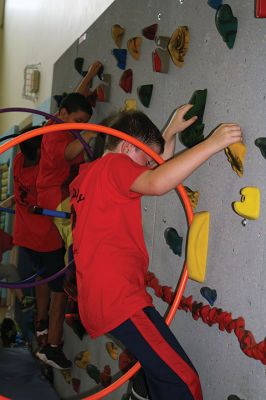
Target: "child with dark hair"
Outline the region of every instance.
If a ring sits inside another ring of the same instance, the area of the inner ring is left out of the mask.
[[[55,210],[69,195],[69,184],[77,174],[79,166],[84,160],[84,147],[77,138],[70,132],[64,131],[45,134],[42,141],[39,169],[36,182],[37,192],[37,205],[40,207]],[[57,368],[66,368],[70,362],[66,362],[65,356],[61,349],[62,331],[67,296],[64,291],[62,283],[52,295],[49,324],[45,314],[38,322],[37,332],[42,332],[43,328],[48,329],[48,338],[47,345],[40,349],[36,354],[41,360],[48,364]],[[64,122],[76,122],[74,123],[87,122],[91,118],[92,110],[87,98],[89,91],[88,87],[91,81],[101,67],[101,63],[98,61],[91,65],[86,75],[77,89],[75,93],[71,93],[62,100],[57,116]],[[96,135],[91,132],[85,132],[82,136],[87,143]],[[64,251],[61,262],[57,264],[61,267],[64,265]],[[59,231],[57,230],[58,239],[61,241],[61,237]],[[49,219],[53,224],[53,218]]]
[[[44,278],[54,274],[64,267],[64,248],[62,240],[55,225],[50,217],[33,214],[32,209],[37,203],[37,196],[36,181],[39,171],[39,163],[41,148],[42,136],[37,136],[21,143],[19,146],[21,151],[17,154],[14,160],[14,195],[16,207],[14,230],[14,244],[19,245],[19,253],[18,266],[21,276],[26,277],[33,272],[39,271],[40,275],[38,279]],[[47,339],[53,340],[53,336],[61,340],[64,315],[61,311],[61,304],[58,305],[53,299],[57,297],[57,293],[61,294],[64,277],[59,277],[46,284],[37,286],[35,291],[37,303],[37,321],[47,321],[47,323],[38,324],[37,329],[37,337],[47,336],[48,332],[48,314],[50,317],[50,325],[54,328],[50,332],[51,337]],[[56,351],[54,351],[58,360],[56,364],[57,368],[69,368],[72,364],[65,356],[60,348],[60,354]],[[40,127],[38,126],[24,129],[21,133]],[[50,305],[50,290],[52,293],[52,300]],[[24,322],[22,319],[21,323],[23,326]]]
[[[71,184],[70,191],[73,214],[73,249],[77,272],[79,310],[82,322],[92,338],[108,333],[112,335],[123,344],[142,364],[149,390],[149,397],[153,400],[202,400],[202,392],[198,375],[190,360],[173,334],[153,305],[152,297],[146,291],[144,279],[148,267],[149,259],[143,236],[140,199],[144,195],[162,195],[173,189],[209,158],[231,144],[242,140],[241,128],[236,124],[222,124],[204,141],[153,169],[149,168],[151,157],[133,145],[123,140],[108,140],[106,152],[102,158],[81,167],[79,175]],[[158,154],[162,154],[163,142],[160,132],[148,118],[139,112],[123,112],[117,117],[111,126],[143,141]],[[180,132],[184,129],[186,105],[175,113],[176,131]]]

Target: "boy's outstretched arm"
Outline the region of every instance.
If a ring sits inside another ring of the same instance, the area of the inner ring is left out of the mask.
[[[79,93],[87,97],[89,93],[89,85],[92,80],[96,75],[100,68],[101,68],[102,64],[100,61],[95,61],[89,68],[86,75],[85,76],[82,80],[78,87],[76,88],[75,92]]]
[[[131,187],[132,191],[146,195],[161,195],[166,193],[173,189],[190,175],[200,166],[213,155],[231,144],[242,141],[242,134],[240,126],[237,124],[232,123],[230,124],[222,124],[214,131],[212,135],[202,142],[178,155],[153,170],[146,171],[137,178]]]
[[[191,125],[197,120],[197,115],[187,120],[184,119],[185,114],[194,106],[190,104],[185,104],[177,109],[174,113],[169,123],[164,131],[162,136],[165,140],[165,147],[162,156],[163,160],[167,160],[172,157],[173,157],[175,149],[176,141],[176,134],[180,133]]]
[[[84,149],[84,147],[80,140],[76,139],[75,140],[68,144],[65,150],[65,158],[67,161],[71,161],[79,155]],[[97,133],[90,131],[85,131],[82,135],[82,137],[85,141],[86,143],[90,143],[90,142],[97,134]]]

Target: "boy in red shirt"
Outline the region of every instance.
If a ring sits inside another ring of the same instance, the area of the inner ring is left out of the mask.
[[[14,160],[14,193],[16,208],[14,231],[14,244],[19,245],[19,265],[22,271],[25,266],[33,271],[42,271],[39,278],[43,278],[51,275],[63,268],[64,264],[64,249],[62,240],[51,218],[49,217],[37,215],[32,213],[32,207],[37,204],[37,198],[36,181],[39,170],[39,161],[42,136],[37,136],[20,144],[21,151],[16,156]],[[52,297],[49,314],[50,319],[48,325],[52,327],[48,335],[48,341],[55,346],[53,351],[54,357],[54,366],[62,369],[69,368],[72,364],[65,356],[61,348],[56,347],[61,341],[64,316],[64,309],[62,310],[62,302],[58,301],[61,297],[63,290],[63,285],[64,277],[60,277],[46,284],[36,287],[37,313],[37,336],[47,333],[48,322],[45,325],[44,321],[48,321],[48,315],[50,299],[50,290],[52,293]]]
[[[39,169],[36,181],[37,195],[37,205],[40,207],[55,210],[59,204],[69,196],[69,184],[77,174],[79,166],[84,160],[84,147],[77,138],[70,132],[63,131],[61,132],[51,133],[44,135],[42,142]],[[46,345],[36,353],[37,357],[49,365],[59,368],[63,367],[67,368],[67,364],[59,345],[61,341],[62,328],[59,335],[58,324],[62,327],[67,297],[62,286],[53,294],[52,305],[56,306],[57,314],[57,318],[50,319],[52,314],[50,312],[49,328],[46,321],[41,319],[40,323],[45,329],[45,322],[48,329],[48,341]],[[88,122],[92,114],[92,109],[86,97],[89,94],[88,89],[88,85],[91,80],[97,73],[102,65],[100,62],[95,62],[89,69],[87,74],[82,81],[76,92],[70,94],[65,97],[60,105],[58,116],[63,122]],[[85,132],[82,136],[87,143],[96,135],[90,132]],[[53,333],[57,331],[57,336]],[[65,264],[62,261],[61,266]]]
[[[202,400],[201,386],[197,372],[179,343],[154,307],[151,296],[146,291],[144,280],[149,261],[143,235],[141,220],[141,205],[140,200],[142,195],[162,195],[173,189],[196,169],[213,155],[231,144],[242,140],[241,128],[236,124],[222,124],[207,139],[154,169],[148,169],[151,159],[146,153],[126,141],[110,136],[107,141],[107,151],[102,158],[81,167],[79,176],[72,182],[70,189],[73,219],[73,249],[77,272],[79,310],[82,322],[92,338],[109,333],[124,344],[127,348],[142,364],[149,390],[149,395],[152,400]],[[118,115],[111,123],[111,127],[123,131],[145,143],[160,155],[163,151],[164,143],[160,132],[146,116],[139,112],[126,112]],[[184,118],[187,108],[183,107],[177,113],[179,124],[179,133],[184,127]]]

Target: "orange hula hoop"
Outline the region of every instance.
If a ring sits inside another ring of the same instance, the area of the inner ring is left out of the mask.
[[[22,142],[33,137],[45,134],[59,131],[80,130],[89,130],[115,136],[132,144],[142,150],[150,156],[160,165],[164,163],[164,161],[161,157],[145,144],[133,137],[129,135],[109,127],[86,123],[62,123],[64,124],[57,125],[45,126],[25,133],[0,146],[0,154],[1,154]],[[140,368],[141,366],[138,361],[133,367],[108,387],[102,390],[97,393],[84,398],[84,400],[97,400],[101,399],[117,389],[133,376]],[[166,319],[167,326],[170,325],[175,315],[182,297],[188,279],[188,275],[186,263],[185,262],[180,278],[179,283],[175,297],[170,309],[167,314]],[[179,184],[176,188],[182,200],[189,226],[191,225],[193,218],[193,212],[190,201],[182,184]]]

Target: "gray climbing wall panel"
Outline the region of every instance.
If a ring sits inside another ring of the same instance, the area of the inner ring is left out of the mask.
[[[99,122],[111,112],[122,108],[125,98],[136,98],[139,109],[144,111],[161,129],[174,108],[187,102],[195,90],[208,88],[208,95],[204,118],[206,135],[221,122],[239,122],[242,127],[247,148],[244,177],[240,178],[233,172],[223,152],[216,155],[186,181],[186,185],[200,192],[198,211],[207,210],[211,213],[211,222],[207,276],[204,285],[217,289],[218,297],[214,305],[232,313],[233,318],[244,316],[247,329],[253,333],[257,342],[263,341],[266,329],[265,316],[266,296],[265,229],[266,211],[264,207],[266,195],[265,172],[265,161],[253,141],[258,137],[265,136],[266,79],[265,71],[266,59],[265,53],[266,35],[265,20],[254,19],[254,0],[228,0],[234,14],[238,19],[238,31],[234,47],[230,51],[215,28],[215,10],[209,7],[206,0],[146,0],[117,0],[88,30],[86,40],[79,45],[77,40],[54,65],[53,95],[74,89],[81,77],[74,69],[74,59],[82,56],[85,60],[85,68],[97,59],[103,62],[105,69],[112,77],[110,103],[98,103],[92,121]],[[200,320],[194,321],[191,315],[179,311],[172,324],[172,328],[194,363],[200,374],[205,400],[219,399],[224,400],[233,393],[246,400],[265,400],[266,392],[265,368],[262,363],[244,355],[234,334],[219,331],[217,325],[210,327]],[[117,66],[111,51],[115,46],[110,34],[111,26],[117,23],[123,25],[126,30],[122,45],[125,49],[128,38],[140,35],[143,28],[157,22],[159,24],[158,35],[169,36],[179,25],[187,25],[190,30],[190,44],[183,68],[177,68],[171,61],[168,74],[153,73],[151,52],[156,48],[154,42],[143,38],[140,61],[136,61],[128,54],[127,67],[133,70],[133,90],[131,94],[125,94],[118,84],[122,72]],[[150,269],[157,274],[162,284],[175,287],[184,260],[173,254],[164,241],[164,230],[170,226],[176,228],[180,235],[186,238],[187,228],[183,210],[175,192],[160,198],[143,198],[143,218],[145,235],[151,258]],[[239,191],[243,186],[258,186],[261,190],[261,215],[258,221],[251,221],[244,227],[241,223],[241,218],[232,211],[231,203],[240,198]],[[117,364],[111,361],[105,353],[104,345],[105,339],[95,342],[85,338],[81,344],[67,329],[66,346],[71,356],[84,348],[91,347],[95,358],[91,362],[102,366],[112,363],[112,371],[116,372]],[[154,89],[150,107],[146,110],[137,99],[137,87],[143,84],[154,84]],[[201,284],[189,281],[184,295],[192,294],[195,300],[206,302],[200,294]],[[81,379],[81,394],[89,389],[91,384],[86,374],[74,368],[72,375]],[[69,398],[72,389],[57,375],[56,385],[63,398]],[[165,313],[166,305],[156,298],[155,303],[161,312]],[[126,390],[121,390],[106,399],[119,399]],[[183,150],[182,145],[177,141],[176,152]],[[99,83],[96,78],[93,87]]]

